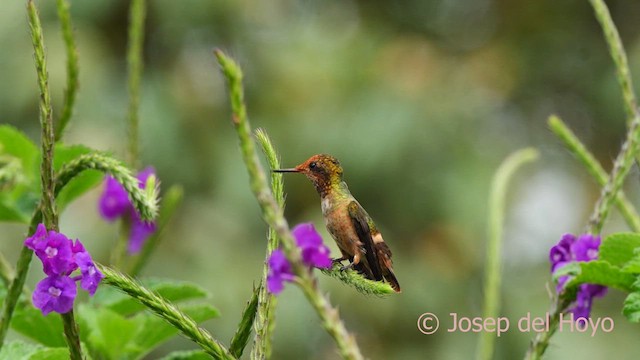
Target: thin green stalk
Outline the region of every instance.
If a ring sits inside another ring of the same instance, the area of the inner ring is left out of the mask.
[[[68,312],[61,315],[63,323],[63,329],[65,337],[65,340],[69,349],[70,355],[70,359],[83,359],[81,348],[79,335],[78,328],[77,324],[74,318],[74,313],[73,309]]]
[[[64,105],[55,133],[55,141],[61,140],[63,135],[72,115],[79,85],[79,76],[78,55],[73,34],[73,30],[68,1],[64,0],[57,0],[57,10],[67,54],[67,64],[66,62],[67,73],[66,86],[64,94]]]
[[[56,209],[54,192],[55,188],[53,167],[54,135],[51,100],[48,85],[48,74],[44,48],[42,29],[38,12],[32,0],[28,0],[27,7],[34,51],[34,55],[39,88],[40,92],[40,116],[42,147],[41,178],[42,188],[42,209],[44,222],[49,230],[58,230],[57,226],[58,218]]]
[[[601,230],[613,203],[623,185],[625,179],[634,163],[635,157],[638,151],[640,139],[640,117],[635,117],[630,126],[620,152],[616,158],[614,164],[609,180],[603,188],[599,199],[593,212],[589,222],[589,232],[593,234],[600,234]]]
[[[506,196],[509,182],[517,170],[526,163],[536,160],[539,155],[538,150],[531,148],[526,148],[511,154],[501,165],[494,176],[489,197],[489,210],[487,254],[486,259],[487,268],[485,274],[484,292],[483,319],[497,319],[500,308],[500,298],[502,253],[502,243],[504,223]],[[480,333],[476,358],[487,360],[492,358],[494,351],[495,334],[487,331]]]
[[[595,210],[590,220],[590,233],[599,234],[612,202],[623,183],[632,165],[637,154],[640,140],[640,113],[637,108],[637,102],[632,82],[626,54],[615,25],[612,20],[606,4],[601,0],[589,0],[594,9],[596,17],[600,23],[610,50],[610,53],[615,64],[619,83],[622,89],[625,107],[630,123],[626,138],[621,150],[615,161],[611,176],[604,188]]]
[[[210,355],[216,359],[235,359],[223,345],[216,340],[204,329],[199,327],[193,319],[181,311],[174,305],[159,295],[146,288],[131,278],[111,268],[98,264],[98,268],[105,276],[102,281],[106,284],[112,286],[137,300],[143,305],[164,320],[179,330],[187,337],[204,349]]]
[[[553,114],[548,121],[549,127],[560,139],[574,156],[579,160],[600,186],[605,186],[609,180],[609,176],[596,159],[586,148],[572,131],[566,125],[563,121]],[[620,189],[613,202],[617,207],[630,228],[635,232],[640,232],[640,216],[634,206],[626,197],[623,191]]]
[[[130,165],[135,168],[138,166],[139,156],[139,117],[140,87],[143,65],[142,57],[144,38],[144,25],[146,14],[146,4],[145,0],[132,0],[130,7],[128,35],[128,48],[127,53],[128,75],[129,106],[128,109],[128,150],[127,159]]]
[[[320,291],[309,270],[302,264],[301,259],[282,209],[276,202],[271,192],[263,169],[258,158],[247,117],[242,86],[242,72],[238,65],[221,51],[216,49],[215,55],[228,82],[232,111],[232,121],[238,135],[243,159],[250,178],[250,187],[260,206],[263,217],[269,226],[275,230],[281,242],[284,253],[291,264],[294,273],[299,279],[298,284],[320,318],[325,329],[335,341],[342,357],[346,359],[364,359],[354,337],[349,333],[335,310]]]
[[[38,12],[33,1],[29,0],[27,6],[35,56],[36,69],[41,96],[40,107],[40,114],[42,150],[41,177],[42,198],[41,205],[45,228],[58,231],[58,218],[55,200],[55,182],[53,166],[53,155],[55,140],[53,124],[51,101],[48,86],[48,75],[44,47],[43,35]],[[82,360],[82,353],[76,324],[72,311],[62,315],[64,327],[64,333],[70,354],[70,360]],[[5,326],[9,326],[10,315]],[[25,269],[30,265],[27,261]]]
[[[589,0],[592,6],[596,17],[602,27],[605,38],[609,47],[610,54],[615,64],[617,76],[622,92],[627,118],[629,123],[639,116],[637,105],[637,99],[634,90],[630,71],[626,54],[618,32],[607,7],[603,0]]]
[[[121,219],[120,223],[119,232],[114,246],[111,250],[110,263],[113,266],[118,269],[123,269],[123,259],[124,259],[128,244],[130,230],[131,228],[131,222],[129,218],[126,217]]]
[[[551,337],[555,334],[558,328],[560,317],[572,303],[574,300],[568,297],[556,298],[552,304],[552,308],[549,312],[549,318],[548,331],[544,332],[538,332],[536,336],[531,342],[526,354],[524,360],[540,360],[544,354],[549,345]]]
[[[613,59],[615,64],[625,103],[625,107],[630,123],[625,140],[618,155],[614,161],[614,165],[608,180],[602,190],[589,222],[588,231],[595,235],[600,234],[605,220],[615,199],[619,197],[621,187],[633,164],[638,151],[640,139],[640,114],[637,108],[637,102],[633,89],[625,51],[605,3],[601,0],[590,0],[597,18],[601,25]],[[552,306],[550,325],[550,331],[545,333],[539,333],[532,342],[526,355],[526,359],[541,359],[548,346],[549,340],[555,332],[559,319],[559,314],[564,313],[575,299],[575,296],[571,297],[564,296],[555,300]]]
[[[89,153],[80,156],[62,167],[58,173],[56,180],[58,184],[66,183],[83,171],[90,169],[97,170],[110,175],[123,186],[140,217],[144,220],[151,221],[156,218],[158,211],[158,186],[152,186],[144,189],[140,189],[139,184],[139,180],[132,175],[130,170],[119,161],[108,156],[98,153]]]
[[[256,288],[253,292],[250,300],[243,311],[241,321],[231,341],[229,352],[237,358],[241,357],[246,346],[251,332],[251,327],[254,322],[258,308],[258,302],[260,288]]]
[[[395,294],[395,290],[387,283],[385,282],[369,280],[356,271],[350,269],[348,270],[343,270],[341,264],[336,264],[330,269],[321,269],[323,274],[330,276],[355,289],[359,292],[365,295],[374,295],[380,297],[391,294]]]
[[[184,191],[182,187],[178,185],[173,185],[166,192],[163,197],[161,206],[159,207],[159,211],[157,223],[157,230],[145,243],[139,255],[135,257],[131,269],[128,273],[135,278],[148,262],[149,258],[160,242],[164,230],[172,218],[176,210],[180,205],[184,195]]]
[[[267,290],[265,285],[269,269],[268,270],[267,261],[270,256],[272,251],[278,247],[279,240],[275,228],[269,227],[267,250],[263,270],[262,280],[259,287],[258,304],[256,319],[254,323],[255,336],[251,355],[251,359],[266,359],[270,358],[271,352],[271,338],[275,325],[275,310],[277,299],[271,294]],[[271,169],[280,169],[280,164],[279,157],[269,138],[267,133],[262,129],[258,129],[254,132]],[[283,178],[282,174],[271,172],[271,190],[277,204],[284,209],[285,203]]]

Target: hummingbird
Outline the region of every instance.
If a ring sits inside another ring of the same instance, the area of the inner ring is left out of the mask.
[[[349,260],[349,264],[340,268],[344,270],[352,268],[371,280],[380,281],[386,280],[397,293],[401,291],[399,283],[395,276],[392,266],[392,253],[368,213],[353,196],[350,192],[346,183],[343,179],[343,170],[339,162],[335,157],[324,154],[319,154],[311,157],[307,160],[294,168],[286,169],[274,169],[273,172],[286,173],[302,173],[311,181],[321,198],[321,207],[326,226],[341,252],[342,257],[333,259],[334,263]]]

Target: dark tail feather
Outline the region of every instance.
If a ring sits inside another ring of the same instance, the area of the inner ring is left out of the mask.
[[[392,269],[391,268],[387,268],[383,270],[383,274],[385,279],[397,293],[401,293],[401,288],[399,283]]]

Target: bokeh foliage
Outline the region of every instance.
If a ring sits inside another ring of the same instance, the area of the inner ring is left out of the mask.
[[[480,315],[488,190],[492,173],[507,154],[523,146],[536,146],[543,152],[538,165],[520,175],[507,207],[502,311],[513,320],[530,313],[542,315],[549,301],[544,284],[549,280],[546,250],[565,232],[579,232],[600,189],[546,128],[548,114],[559,113],[608,170],[624,135],[625,116],[613,68],[600,29],[587,2],[450,0],[392,2],[374,1],[187,1],[153,0],[148,5],[141,107],[142,164],[154,164],[164,185],[179,183],[185,185],[185,203],[144,273],[202,283],[224,316],[207,325],[224,339],[230,338],[238,317],[262,271],[266,228],[249,190],[229,118],[226,90],[210,50],[220,46],[238,59],[246,74],[247,103],[253,124],[266,129],[282,155],[283,166],[295,165],[314,153],[327,152],[341,159],[350,189],[376,221],[394,252],[395,266],[404,291],[400,296],[385,299],[367,298],[327,277],[322,282],[367,353],[380,358],[413,359],[426,353],[442,359],[467,359],[474,350],[476,335],[445,332],[425,337],[414,328],[418,316],[427,310],[440,316],[442,325],[450,327],[449,312]],[[125,57],[128,1],[94,2],[71,1],[80,62],[80,91],[66,143],[86,143],[124,158],[127,103]],[[0,123],[14,126],[38,139],[38,96],[23,2],[8,1],[0,14],[0,49],[0,79]],[[333,352],[317,353],[314,349],[332,349],[331,340],[317,325],[315,315],[297,291],[286,291],[279,303],[273,358],[335,358]],[[614,291],[594,308],[594,316],[613,316],[616,326],[615,332],[588,339],[582,334],[558,334],[548,358],[564,358],[569,355],[598,358],[623,345],[632,360],[637,329],[618,314],[623,296]],[[116,228],[100,222],[96,208],[97,190],[70,207],[60,220],[69,236],[95,239],[86,246],[105,259],[117,236]],[[66,56],[53,2],[40,2],[46,38],[54,113],[62,111]],[[286,178],[287,212],[291,224],[310,220],[322,229],[318,197],[304,178]],[[629,54],[632,73],[637,74],[640,64],[637,20],[640,4],[624,1],[608,2]],[[510,331],[496,343],[497,359],[520,358],[531,335]],[[23,226],[1,225],[0,248],[5,254],[18,254]],[[631,202],[638,206],[637,170],[633,170],[626,191]],[[625,229],[616,213],[604,232]]]

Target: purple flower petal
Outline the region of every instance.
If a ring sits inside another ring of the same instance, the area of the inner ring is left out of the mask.
[[[605,286],[593,284],[584,284],[582,285],[581,286],[581,291],[590,294],[591,297],[602,297],[607,294],[608,288]]]
[[[36,231],[32,236],[25,239],[24,245],[28,248],[35,251],[36,249],[37,244],[42,242],[46,239],[48,234],[45,225],[41,222],[37,227]]]
[[[135,212],[132,217],[132,221],[130,230],[128,246],[128,254],[134,254],[139,253],[141,249],[146,240],[156,231],[156,226],[155,222],[144,222]]]
[[[51,230],[46,237],[43,237],[41,230],[45,227],[41,224],[38,228],[39,229],[35,236],[25,240],[25,245],[34,250],[36,255],[41,261],[43,265],[43,270],[48,276],[61,275],[67,275],[78,267],[73,260],[71,247],[72,243],[65,235]]]
[[[269,272],[267,278],[267,290],[271,293],[275,295],[279,294],[283,290],[285,281],[293,281],[294,277],[289,263],[284,254],[280,249],[276,249],[271,254],[268,260]]]
[[[557,244],[551,248],[549,256],[552,267],[552,271],[556,271],[554,269],[558,263],[570,261],[572,260],[571,246],[576,240],[575,236],[571,234],[565,234]]]
[[[98,270],[89,253],[85,251],[82,251],[75,254],[75,259],[77,263],[82,275],[81,280],[81,285],[82,289],[87,290],[92,297],[95,293],[101,280],[104,278],[104,275]],[[84,248],[78,239],[76,241],[76,246],[78,246],[84,250]]]
[[[99,210],[103,218],[108,221],[113,221],[127,213],[132,211],[132,206],[126,191],[117,180],[110,176],[106,176],[104,190],[99,201]]]
[[[124,216],[128,216],[131,225],[130,229],[128,249],[129,254],[134,254],[139,252],[147,238],[156,231],[156,226],[154,222],[148,223],[142,221],[130,200],[126,191],[112,176],[105,177],[105,188],[100,200],[99,207],[101,215],[108,221],[112,221]],[[153,167],[147,167],[136,175],[138,181],[138,185],[141,189],[145,188],[147,179],[156,173]]]
[[[299,224],[292,229],[292,234],[296,240],[296,244],[300,247],[319,246],[323,244],[322,239],[320,235],[316,230],[312,223],[303,223]]]
[[[590,234],[584,234],[579,237],[571,246],[571,251],[574,255],[576,261],[589,261],[594,260],[598,258],[599,247],[601,242],[600,236],[594,236]]]
[[[318,247],[312,247],[302,248],[302,259],[305,264],[309,266],[320,268],[330,268],[332,264],[332,261],[330,257],[330,250],[326,246],[322,245]]]
[[[550,251],[550,259],[552,266],[552,273],[569,263],[575,261],[591,261],[597,259],[601,241],[601,237],[588,234],[581,235],[577,238],[570,234],[565,234],[556,246],[552,247]],[[607,287],[594,284],[582,284],[578,289],[575,300],[571,308],[571,312],[574,316],[574,322],[579,318],[589,319],[592,303],[594,297],[601,297],[605,295],[607,291]],[[570,276],[559,276],[556,291],[559,293],[563,292],[566,283],[570,278]],[[585,324],[582,320],[578,324]]]
[[[556,291],[557,293],[561,293],[564,289],[564,287],[566,283],[569,279],[569,276],[567,275],[563,276],[558,277],[558,281],[556,287]]]
[[[302,260],[307,266],[323,268],[327,268],[331,267],[332,263],[330,256],[330,249],[323,244],[321,236],[316,230],[312,223],[303,223],[296,226],[292,229],[292,233],[296,240],[296,243],[300,249],[302,254]]]
[[[32,300],[35,307],[41,310],[43,316],[53,311],[63,314],[69,312],[73,307],[74,300],[77,294],[77,289],[74,281],[67,276],[49,276],[38,283],[32,297]]]
[[[585,291],[584,284],[578,292],[576,298],[575,304],[571,311],[574,315],[574,321],[581,317],[587,319],[589,318],[592,304],[592,296],[589,291]]]
[[[276,248],[271,254],[268,260],[268,264],[269,268],[273,273],[280,274],[286,273],[290,274],[292,273],[291,266],[288,261],[282,250]]]
[[[278,295],[284,288],[284,281],[282,278],[272,275],[268,275],[267,278],[267,290],[271,293],[275,295]]]
[[[139,186],[141,189],[145,189],[147,180],[148,180],[149,176],[154,175],[155,175],[155,170],[153,167],[149,166],[144,169],[138,173],[136,177],[139,181]]]

